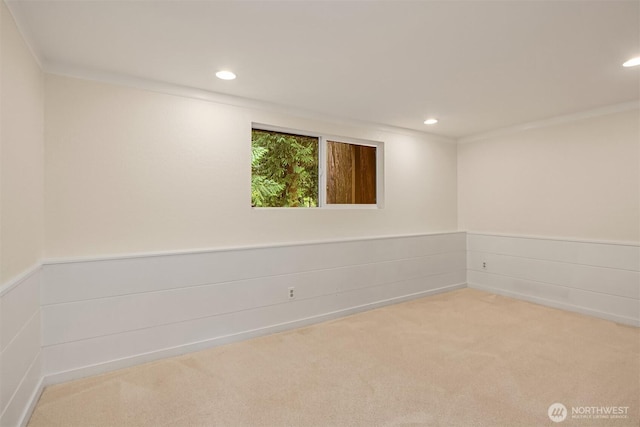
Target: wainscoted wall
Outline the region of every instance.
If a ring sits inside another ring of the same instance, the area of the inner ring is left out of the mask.
[[[17,426],[28,417],[39,395],[42,383],[41,360],[41,318],[40,301],[41,267],[37,266],[29,270],[25,275],[6,285],[0,289],[0,379],[0,426]]]
[[[640,326],[640,246],[632,244],[600,243],[498,235],[467,233],[468,286],[550,306],[591,315],[631,325]]]
[[[44,374],[49,384],[172,355],[320,321],[398,301],[466,286],[466,238],[464,232],[450,233],[239,249],[57,263],[49,262],[44,265],[45,282],[42,290],[43,346]],[[294,299],[289,299],[288,290],[295,286]]]
[[[24,424],[44,384],[50,384],[321,321],[399,301],[467,286],[633,325],[640,326],[640,246],[631,244],[599,243],[458,232],[367,239],[73,261],[48,261],[0,291],[0,366],[2,377],[0,389],[1,427]],[[294,299],[289,299],[288,288],[294,287]]]

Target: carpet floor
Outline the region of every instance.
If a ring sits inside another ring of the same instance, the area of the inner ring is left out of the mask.
[[[553,425],[582,426],[640,426],[640,329],[470,289],[463,289],[364,312],[324,323],[150,363],[45,388],[29,423],[29,427],[52,426],[385,426],[412,425],[441,426],[530,426]],[[566,419],[557,425],[548,416],[549,406],[560,402],[567,408]],[[615,418],[602,412],[617,406]]]

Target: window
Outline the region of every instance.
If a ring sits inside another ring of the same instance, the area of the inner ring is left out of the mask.
[[[253,207],[343,207],[347,206],[378,207],[380,203],[382,152],[382,143],[313,135],[261,126],[252,128],[251,191],[251,203]]]
[[[327,141],[327,148],[326,204],[376,204],[376,147],[352,144],[333,141]]]
[[[319,138],[315,137],[256,129],[252,129],[252,207],[314,207],[318,205],[318,158]]]

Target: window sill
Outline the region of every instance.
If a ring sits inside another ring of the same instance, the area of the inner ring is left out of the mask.
[[[382,209],[382,207],[377,205],[363,204],[359,205],[351,204],[333,204],[319,207],[251,207],[252,210],[318,210],[359,210]]]

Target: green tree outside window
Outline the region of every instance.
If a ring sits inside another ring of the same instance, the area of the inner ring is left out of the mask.
[[[318,207],[318,153],[319,139],[315,137],[252,129],[252,150],[251,201],[253,207]]]

